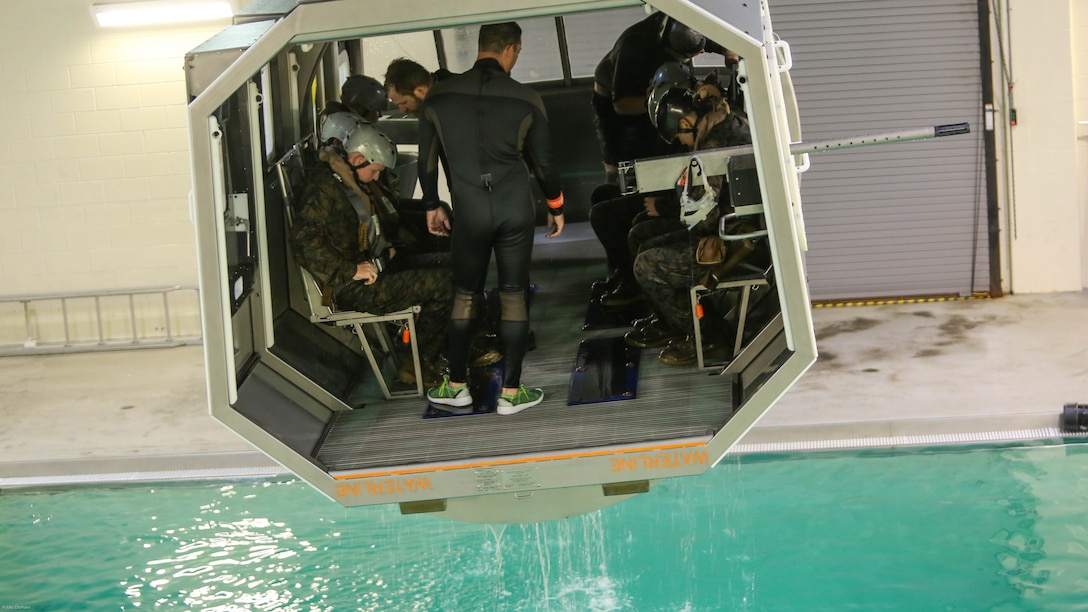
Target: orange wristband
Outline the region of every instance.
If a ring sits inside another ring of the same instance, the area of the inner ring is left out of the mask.
[[[562,209],[564,205],[564,196],[562,192],[554,199],[547,199],[548,208],[553,211]]]

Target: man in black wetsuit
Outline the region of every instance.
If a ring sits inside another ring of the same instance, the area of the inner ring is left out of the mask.
[[[418,113],[419,108],[431,87],[437,82],[454,75],[448,69],[440,68],[432,73],[415,61],[404,58],[397,58],[391,62],[387,68],[384,86],[389,98],[398,108],[402,112],[413,115]]]
[[[484,25],[480,29],[477,61],[469,71],[437,83],[429,91],[421,107],[419,127],[420,175],[430,232],[440,236],[452,233],[454,304],[449,327],[449,374],[442,386],[427,393],[430,401],[442,405],[467,406],[473,403],[467,384],[467,360],[476,314],[481,304],[492,250],[496,255],[501,311],[499,330],[505,362],[501,395],[496,406],[499,414],[511,415],[542,402],[543,390],[522,386],[520,378],[529,332],[527,293],[535,223],[530,178],[535,177],[548,201],[550,236],[559,236],[563,227],[563,196],[557,170],[552,165],[547,121],[542,100],[534,90],[512,79],[509,74],[521,50],[521,28],[514,22]],[[438,194],[439,155],[445,156],[449,166],[453,219],[440,204]]]
[[[598,64],[594,73],[594,93],[592,101],[598,138],[600,143],[608,182],[617,182],[617,162],[662,155],[668,153],[668,146],[658,134],[648,115],[647,108],[648,89],[656,71],[665,63],[671,61],[685,61],[703,51],[706,44],[705,37],[661,12],[656,12],[627,28],[619,37],[613,47]]]

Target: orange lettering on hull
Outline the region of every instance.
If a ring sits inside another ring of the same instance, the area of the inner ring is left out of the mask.
[[[632,457],[616,457],[611,459],[611,472],[616,472],[644,470],[654,470],[667,468],[682,467],[692,465],[710,465],[709,457],[705,451],[697,451],[695,452],[678,452],[649,455],[645,454]]]
[[[371,495],[384,495],[429,490],[433,490],[431,482],[427,476],[412,478],[388,479],[381,480],[350,483],[336,483],[336,497],[358,496],[364,493]]]

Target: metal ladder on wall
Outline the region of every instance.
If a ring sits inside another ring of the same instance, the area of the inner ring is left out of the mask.
[[[201,344],[203,340],[199,326],[195,335],[176,335],[172,327],[170,296],[181,292],[192,292],[199,304],[198,286],[171,286],[133,289],[15,296],[0,296],[0,309],[12,309],[13,304],[21,308],[26,337],[22,344],[0,344],[0,356],[89,352],[170,347]],[[129,322],[131,326],[131,337],[106,337],[102,304],[104,298],[122,298],[127,297]],[[141,334],[136,305],[137,296],[161,295],[161,320],[163,329],[161,334]],[[57,302],[60,307],[63,339],[43,339],[35,320],[40,309],[51,305],[55,309]],[[92,310],[98,334],[93,337],[73,337],[70,311],[72,304],[78,300],[87,312]],[[93,302],[93,308],[88,307],[88,302]]]

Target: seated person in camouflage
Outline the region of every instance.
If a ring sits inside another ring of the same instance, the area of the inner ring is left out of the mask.
[[[741,115],[734,113],[730,105],[724,99],[724,92],[716,73],[712,72],[701,80],[693,83],[691,91],[685,91],[679,108],[663,109],[661,103],[651,102],[651,106],[662,114],[654,121],[675,151],[689,151],[752,144],[746,121]],[[687,229],[680,217],[679,189],[644,197],[644,211],[634,218],[626,237],[631,261],[644,249],[662,245],[682,239],[686,234],[683,230]],[[654,95],[662,95],[659,88]]]
[[[603,307],[623,307],[645,299],[633,273],[633,262],[638,250],[632,239],[637,238],[638,242],[682,227],[679,221],[679,206],[676,194],[671,191],[620,195],[616,186],[616,195],[611,198],[593,202],[589,217],[592,228],[604,248],[610,273],[608,278],[595,282],[593,291]],[[723,100],[725,92],[716,71],[697,81],[689,64],[671,61],[661,65],[651,80],[651,93],[646,103],[648,124],[652,124],[664,153],[672,154],[691,151],[695,148],[696,123]]]
[[[420,305],[416,331],[425,384],[440,383],[440,353],[445,343],[453,296],[448,269],[432,267],[408,268],[396,265],[396,252],[386,240],[370,184],[378,180],[382,173],[396,164],[396,147],[388,137],[369,123],[358,122],[341,138],[342,146],[327,146],[320,151],[321,163],[308,172],[299,202],[300,208],[293,224],[291,242],[296,261],[312,274],[320,285],[327,301],[342,309],[381,314],[397,311],[416,305]],[[415,382],[415,372],[402,368],[399,374],[403,380]]]
[[[653,310],[653,315],[635,324],[637,328],[624,337],[629,345],[644,348],[665,347],[658,359],[667,365],[684,366],[697,363],[693,335],[694,327],[689,294],[690,287],[702,283],[709,272],[723,273],[723,265],[735,267],[756,248],[749,240],[728,244],[723,260],[702,264],[697,253],[701,240],[717,241],[719,217],[729,209],[727,191],[721,188],[721,177],[711,177],[705,186],[707,197],[697,198],[693,190],[681,199],[681,214],[695,214],[682,223],[680,219],[653,221],[659,225],[648,232],[638,224],[633,227],[629,236],[631,252],[635,253],[634,274]],[[692,126],[693,146],[697,150],[751,144],[751,137],[746,119],[732,112],[727,103],[719,99],[708,111],[689,113],[683,123]],[[721,325],[704,333],[710,340],[703,353],[709,358],[729,358],[731,349],[724,340],[726,329],[723,320]],[[672,232],[661,234],[661,226],[675,221]],[[705,317],[706,322],[716,321],[721,317]]]
[[[397,248],[399,256],[393,263],[396,267],[450,266],[449,239],[431,235],[427,229],[426,212],[419,200],[407,200],[399,197],[400,179],[392,172],[382,172],[378,179],[359,186],[375,205],[387,241]],[[330,104],[323,114],[320,132],[320,144],[325,148],[342,149],[349,133],[359,124],[371,123],[355,112],[338,110],[336,106]]]

